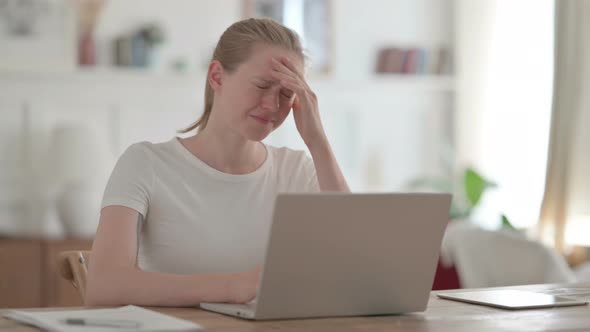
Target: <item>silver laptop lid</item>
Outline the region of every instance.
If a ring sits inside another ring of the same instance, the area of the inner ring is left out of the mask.
[[[444,230],[449,219],[451,194],[425,193],[391,193],[369,194],[319,193],[315,194],[282,194],[277,197],[256,311],[256,319],[390,314],[425,310],[432,284]]]

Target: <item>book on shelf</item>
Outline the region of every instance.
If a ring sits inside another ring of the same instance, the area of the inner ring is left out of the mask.
[[[377,73],[413,75],[449,75],[452,71],[452,59],[450,50],[446,47],[431,48],[413,47],[402,48],[400,47],[388,47],[381,49],[378,53],[376,67],[375,69]]]
[[[404,56],[405,50],[398,48],[388,48],[380,51],[378,62],[376,70],[379,73],[401,73],[403,69],[404,61]]]
[[[452,61],[451,55],[449,50],[445,48],[439,48],[438,51],[438,60],[436,63],[436,73],[439,74],[450,74],[452,70],[452,64],[451,59]]]
[[[402,73],[407,74],[414,74],[418,73],[417,70],[417,66],[418,56],[419,50],[416,48],[412,48],[407,50],[404,52],[403,62]]]

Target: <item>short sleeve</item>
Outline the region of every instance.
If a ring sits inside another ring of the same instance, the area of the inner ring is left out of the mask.
[[[283,148],[279,150],[281,157],[280,178],[284,179],[285,186],[283,192],[307,193],[311,193],[320,191],[314,163],[312,159],[303,151],[292,150],[287,148]]]
[[[138,143],[130,146],[121,156],[117,162],[112,172],[104,192],[101,208],[114,205],[118,205],[127,207],[137,211],[145,218],[147,213],[154,180],[154,173],[148,148],[144,145],[150,143]]]

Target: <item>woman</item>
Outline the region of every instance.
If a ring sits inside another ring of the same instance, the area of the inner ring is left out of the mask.
[[[304,56],[296,33],[273,21],[266,19],[249,19],[232,24],[221,36],[208,69],[205,96],[205,109],[201,118],[183,132],[199,129],[196,135],[159,144],[143,142],[130,146],[117,162],[105,191],[99,225],[93,245],[89,267],[86,297],[87,305],[108,305],[131,304],[154,306],[187,306],[205,302],[245,303],[255,298],[275,196],[280,192],[349,191],[324,132],[320,119],[317,100],[303,77]],[[311,152],[313,162],[301,151],[266,146],[261,141],[282,124],[292,109],[298,132]]]

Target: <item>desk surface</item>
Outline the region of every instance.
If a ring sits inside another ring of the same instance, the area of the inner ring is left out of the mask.
[[[284,320],[252,322],[192,308],[149,308],[166,314],[193,321],[203,326],[208,331],[336,331],[340,332],[351,331],[451,331],[455,332],[470,331],[590,331],[590,306],[580,306],[532,310],[511,311],[439,299],[432,291],[426,312],[401,315],[385,316]],[[537,285],[510,287],[503,287],[503,289],[519,289],[554,293],[573,289],[579,293],[584,293],[585,298],[590,297],[590,282],[571,285]],[[22,332],[37,331],[37,329],[0,317],[0,331],[18,331]]]

